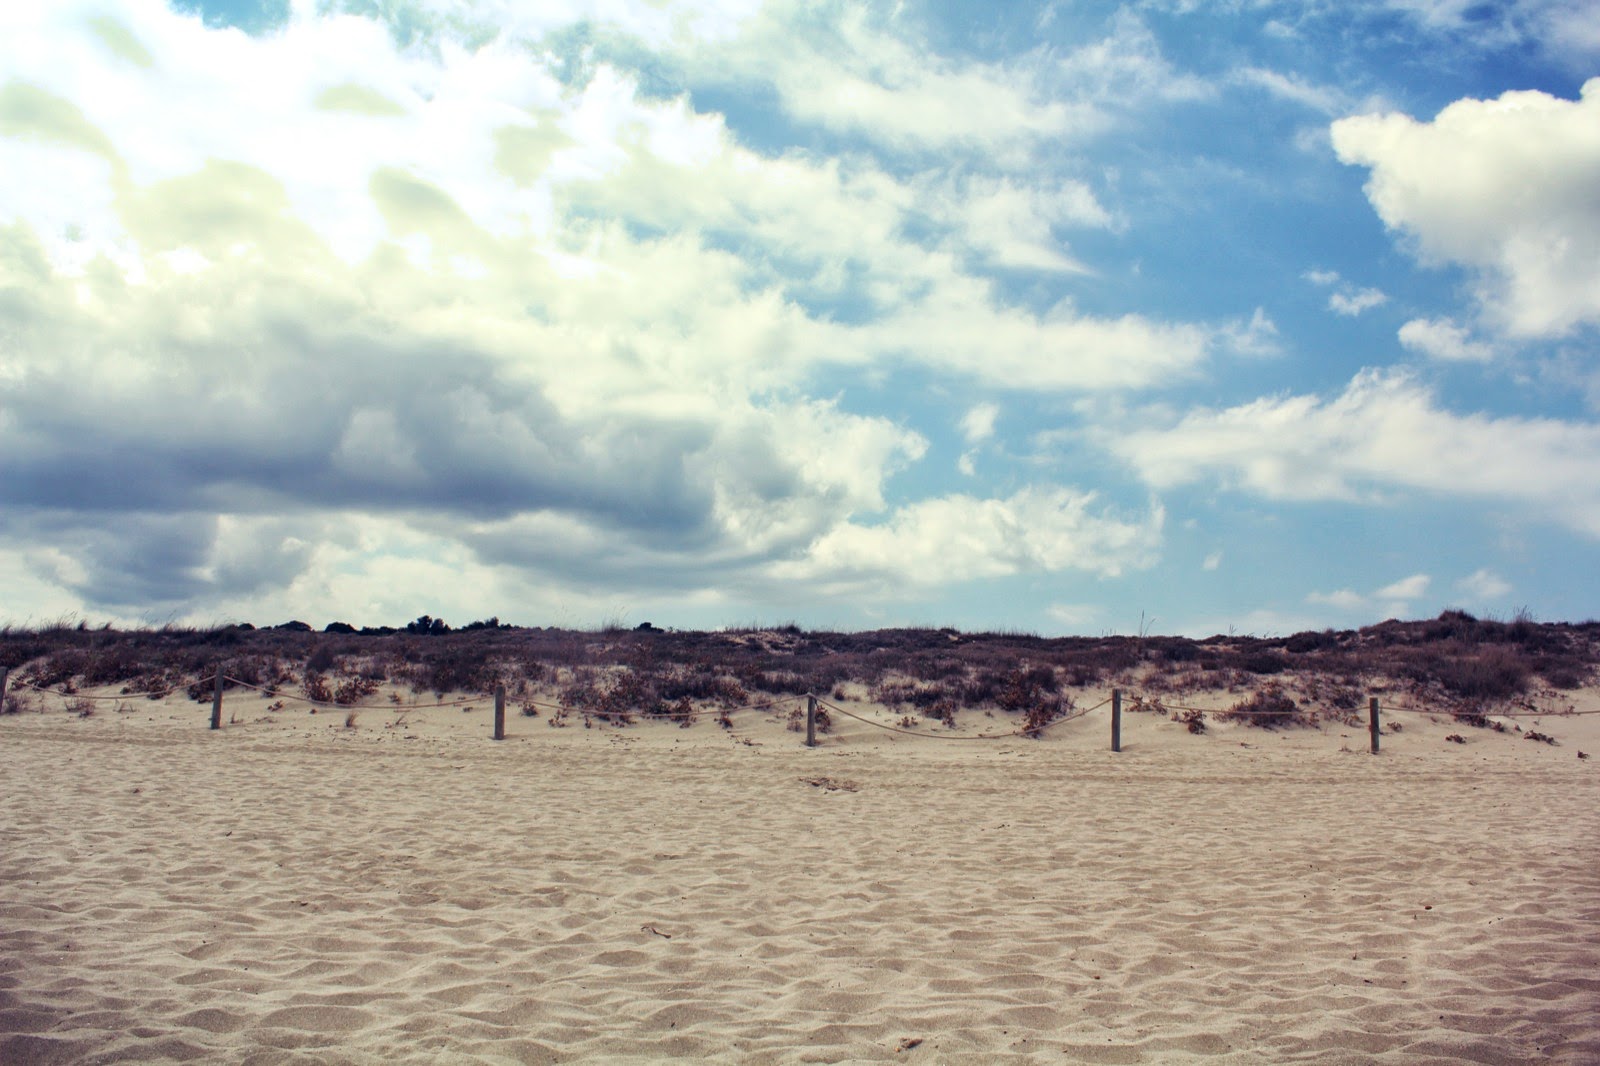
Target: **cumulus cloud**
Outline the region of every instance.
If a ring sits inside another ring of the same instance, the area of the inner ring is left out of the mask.
[[[1513,586],[1498,574],[1487,568],[1482,568],[1455,583],[1456,589],[1472,599],[1479,601],[1491,601],[1501,599],[1513,590]]]
[[[1432,576],[1419,573],[1398,580],[1372,591],[1369,596],[1345,587],[1330,593],[1314,592],[1307,595],[1306,602],[1313,605],[1327,607],[1343,612],[1360,612],[1378,608],[1392,618],[1409,614],[1411,602],[1425,596],[1432,584]]]
[[[1366,195],[1387,226],[1400,232],[1425,264],[1458,264],[1477,274],[1477,296],[1488,319],[1512,337],[1560,337],[1580,326],[1600,324],[1600,203],[1593,191],[1600,186],[1600,78],[1587,82],[1576,102],[1535,91],[1508,92],[1493,100],[1460,100],[1441,111],[1430,123],[1391,113],[1346,118],[1332,124],[1331,135],[1340,160],[1370,169]]]
[[[1302,276],[1319,287],[1336,287],[1336,291],[1329,294],[1328,308],[1335,313],[1347,317],[1357,317],[1366,311],[1384,304],[1388,298],[1382,291],[1371,287],[1362,288],[1344,282],[1338,271],[1310,270]]]
[[[1333,607],[1340,610],[1354,610],[1364,607],[1367,603],[1367,598],[1351,589],[1345,588],[1330,593],[1312,592],[1306,598],[1308,603],[1315,605]]]
[[[968,410],[959,423],[964,438],[971,445],[988,439],[993,436],[999,412],[998,405],[986,402],[976,405]]]
[[[89,605],[132,609],[261,602],[281,588],[318,602],[356,573],[440,588],[439,572],[406,561],[420,546],[470,576],[458,588],[570,585],[581,558],[589,596],[611,582],[692,591],[785,575],[883,572],[899,547],[953,552],[941,580],[1034,568],[1111,572],[1149,558],[1152,522],[1105,515],[1074,490],[1051,486],[1003,499],[889,500],[889,481],[927,453],[922,434],[883,416],[854,413],[825,380],[905,366],[999,389],[1083,390],[1137,387],[1194,371],[1219,340],[1210,327],[1007,303],[983,266],[1077,269],[1056,231],[1112,224],[1086,183],[893,172],[866,155],[765,154],[737,141],[719,115],[641,90],[637,76],[600,61],[572,77],[558,51],[528,47],[591,16],[661,48],[732,39],[769,16],[738,4],[532,5],[482,41],[440,32],[423,47],[403,47],[383,22],[299,4],[278,32],[253,38],[138,0],[77,0],[0,11],[0,142],[12,164],[0,172],[0,489],[0,553],[32,559]],[[908,108],[860,112],[895,136],[933,145],[954,130],[915,118],[957,98],[1022,146],[1078,121],[997,68],[934,64],[917,71],[891,33],[846,18],[830,32],[871,45],[877,64],[857,80],[903,96]],[[439,2],[406,8],[444,24],[471,23],[476,8]],[[843,122],[827,102],[783,82],[799,113]],[[382,528],[365,546],[334,541],[334,529]],[[970,537],[936,531],[966,509],[975,514]]]
[[[1356,317],[1368,310],[1383,305],[1387,300],[1387,296],[1380,290],[1372,288],[1363,288],[1331,293],[1328,308],[1338,314],[1348,317]]]
[[[1453,413],[1440,407],[1430,391],[1404,372],[1364,371],[1336,398],[1296,395],[1266,398],[1231,408],[1194,410],[1165,425],[1108,435],[1110,449],[1132,464],[1147,482],[1159,490],[1213,478],[1230,487],[1275,499],[1377,501],[1387,492],[1404,489],[1516,505],[1597,538],[1600,531],[1600,426],[1586,422]],[[1134,420],[1149,425],[1157,414]]]
[[[1144,515],[1126,516],[1099,505],[1095,494],[1056,489],[1026,489],[1008,498],[986,500],[959,495],[926,500],[901,508],[881,524],[844,523],[817,540],[802,560],[774,565],[773,575],[844,589],[899,591],[956,580],[993,579],[1020,573],[1074,570],[1110,576],[1151,565],[1159,547],[1166,514],[1157,503]]]
[[[1442,361],[1455,362],[1488,362],[1494,358],[1494,348],[1487,343],[1473,340],[1468,330],[1447,319],[1431,319],[1419,318],[1406,322],[1397,333],[1403,347]]]
[[[1425,595],[1431,583],[1431,576],[1424,574],[1415,574],[1385,586],[1374,593],[1378,598],[1388,600],[1409,600]]]

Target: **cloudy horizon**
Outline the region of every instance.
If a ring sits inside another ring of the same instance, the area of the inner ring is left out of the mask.
[[[1579,622],[1600,613],[1600,28],[1578,0],[1399,0],[972,4],[773,0],[335,0],[64,0],[6,6],[0,22],[0,621],[404,623],[420,615],[538,625],[653,624],[686,628],[785,622],[844,630],[903,624],[1076,633],[1277,634],[1461,610]]]

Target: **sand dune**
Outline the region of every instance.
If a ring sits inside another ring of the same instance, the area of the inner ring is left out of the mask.
[[[257,1063],[658,1061],[696,1058],[723,1062],[1494,1063],[1600,1062],[1600,771],[1577,757],[1600,718],[1545,720],[1559,748],[1476,730],[1464,746],[1441,739],[1460,727],[1414,715],[1374,759],[1360,730],[1276,734],[1242,728],[1197,738],[1158,716],[1128,716],[1123,753],[1107,751],[1104,712],[1055,728],[1047,739],[954,744],[887,733],[853,722],[811,750],[775,716],[736,715],[737,727],[555,728],[517,716],[504,743],[489,741],[486,710],[366,711],[350,730],[339,716],[275,712],[231,695],[229,728],[204,729],[208,708],[177,702],[77,719],[58,711],[0,718],[0,1063],[203,1061]]]

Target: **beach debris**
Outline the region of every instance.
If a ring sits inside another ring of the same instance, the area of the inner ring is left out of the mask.
[[[1551,745],[1555,745],[1559,742],[1554,737],[1535,730],[1530,730],[1524,734],[1523,739],[1540,742]]]
[[[1586,760],[1590,758],[1589,754],[1580,750],[1577,755],[1580,760]]]
[[[662,938],[668,939],[672,939],[672,934],[662,932],[653,925],[649,924],[641,925],[641,931],[645,931]]]
[[[802,782],[827,791],[836,791],[857,792],[860,787],[858,783],[846,780],[840,780],[829,777],[817,777],[815,778],[800,778]]]
[[[1464,737],[1459,734],[1449,734],[1444,739],[1448,742],[1459,744],[1465,744],[1466,742]]]
[[[924,1042],[924,1038],[916,1037],[908,1037],[901,1040],[896,1049],[897,1053],[908,1051],[920,1046]]]

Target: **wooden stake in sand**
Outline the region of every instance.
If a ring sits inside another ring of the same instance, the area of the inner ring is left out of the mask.
[[[1372,754],[1378,754],[1380,747],[1380,726],[1379,701],[1377,697],[1371,697],[1369,701],[1369,718],[1370,750]]]
[[[497,741],[505,739],[505,686],[501,684],[496,686],[495,698],[494,733],[493,739]]]
[[[9,671],[8,668],[0,667],[0,714],[3,710]]]
[[[221,726],[221,713],[223,697],[224,675],[223,669],[220,663],[215,667],[213,703],[210,725],[211,730],[218,730]]]
[[[814,695],[807,695],[806,725],[806,747],[816,747],[815,730],[817,699]]]
[[[1116,752],[1121,752],[1121,726],[1122,694],[1120,689],[1114,689],[1112,695],[1111,738],[1111,751]]]

